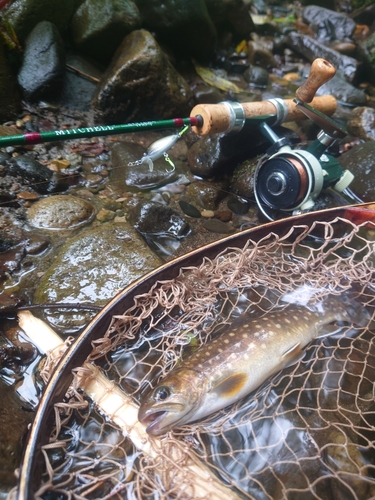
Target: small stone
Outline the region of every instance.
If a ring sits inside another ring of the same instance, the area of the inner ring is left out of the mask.
[[[115,218],[116,214],[113,211],[105,209],[101,209],[98,213],[96,217],[98,221],[103,222],[107,222],[111,221]]]
[[[202,217],[209,218],[213,218],[215,214],[214,211],[210,210],[202,210],[201,215]]]
[[[36,193],[27,191],[24,191],[17,193],[17,198],[20,199],[32,201],[40,199],[39,198],[39,197]]]
[[[64,170],[70,166],[71,164],[69,160],[67,160],[61,159],[63,160],[53,159],[48,166],[49,169],[55,171],[59,171]]]
[[[288,73],[283,76],[284,79],[288,81],[294,81],[300,79],[300,75],[297,73],[291,72],[293,73]]]
[[[183,200],[180,200],[179,203],[181,210],[187,215],[191,217],[198,218],[202,217],[201,216],[201,213],[196,207],[189,203]]]
[[[233,232],[234,232],[234,228],[223,222],[217,219],[211,218],[213,219],[207,219],[202,221],[202,226],[206,229],[211,232],[225,234],[229,234]]]
[[[229,210],[222,210],[218,211],[215,211],[214,215],[215,217],[223,222],[227,222],[231,221],[233,217],[233,213]]]

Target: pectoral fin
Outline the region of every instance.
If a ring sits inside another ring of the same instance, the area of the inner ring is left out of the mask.
[[[281,359],[282,364],[283,362],[283,367],[285,368],[295,364],[301,360],[304,357],[305,351],[302,350],[302,346],[301,343],[297,343],[289,349],[282,354]]]
[[[229,398],[234,396],[239,393],[246,383],[249,376],[245,373],[237,373],[232,375],[231,375],[223,380],[219,381],[218,385],[213,387],[213,391],[219,396],[225,398]]]

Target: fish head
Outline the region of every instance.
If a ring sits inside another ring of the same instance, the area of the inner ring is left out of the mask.
[[[194,370],[189,370],[186,369],[173,371],[168,375],[153,389],[142,399],[138,414],[139,421],[146,426],[146,432],[151,435],[156,436],[164,434],[173,428],[193,420],[195,412],[199,407],[205,393],[206,381],[202,375]]]

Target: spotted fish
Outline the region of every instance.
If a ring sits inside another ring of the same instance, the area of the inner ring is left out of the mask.
[[[352,322],[352,316],[349,307],[335,298],[330,298],[314,310],[302,306],[290,305],[276,312],[269,313],[258,319],[252,319],[245,315],[233,323],[225,333],[205,345],[168,373],[151,392],[142,399],[138,416],[140,422],[147,426],[146,430],[151,435],[161,435],[173,428],[202,418],[239,400],[257,388],[272,375],[302,358],[304,354],[303,348],[314,339],[329,334],[332,330],[334,321]]]

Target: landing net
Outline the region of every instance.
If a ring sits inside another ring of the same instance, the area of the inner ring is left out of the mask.
[[[358,225],[338,217],[334,221],[295,226],[283,237],[271,234],[257,242],[249,240],[245,248],[229,248],[212,260],[205,259],[200,266],[181,269],[178,278],[155,283],[147,293],[135,297],[131,308],[114,317],[107,332],[95,343],[85,366],[75,369],[74,382],[64,400],[56,405],[56,427],[43,451],[47,467],[35,498],[115,499],[271,499],[361,499],[375,497],[375,408],[374,391],[375,369],[375,296],[374,273],[375,225],[370,223]],[[141,397],[184,358],[224,331],[233,320],[243,314],[259,317],[286,306],[286,300],[299,303],[322,301],[327,294],[355,301],[362,312],[360,324],[339,324],[336,334],[310,343],[302,360],[277,374],[241,401],[197,422],[176,428],[161,438],[149,439],[136,424],[136,411]],[[121,403],[116,403],[105,415],[106,399],[119,390],[124,394],[126,416],[116,417]],[[92,384],[100,386],[99,376],[98,369],[111,384],[103,387],[95,403],[92,399]]]

